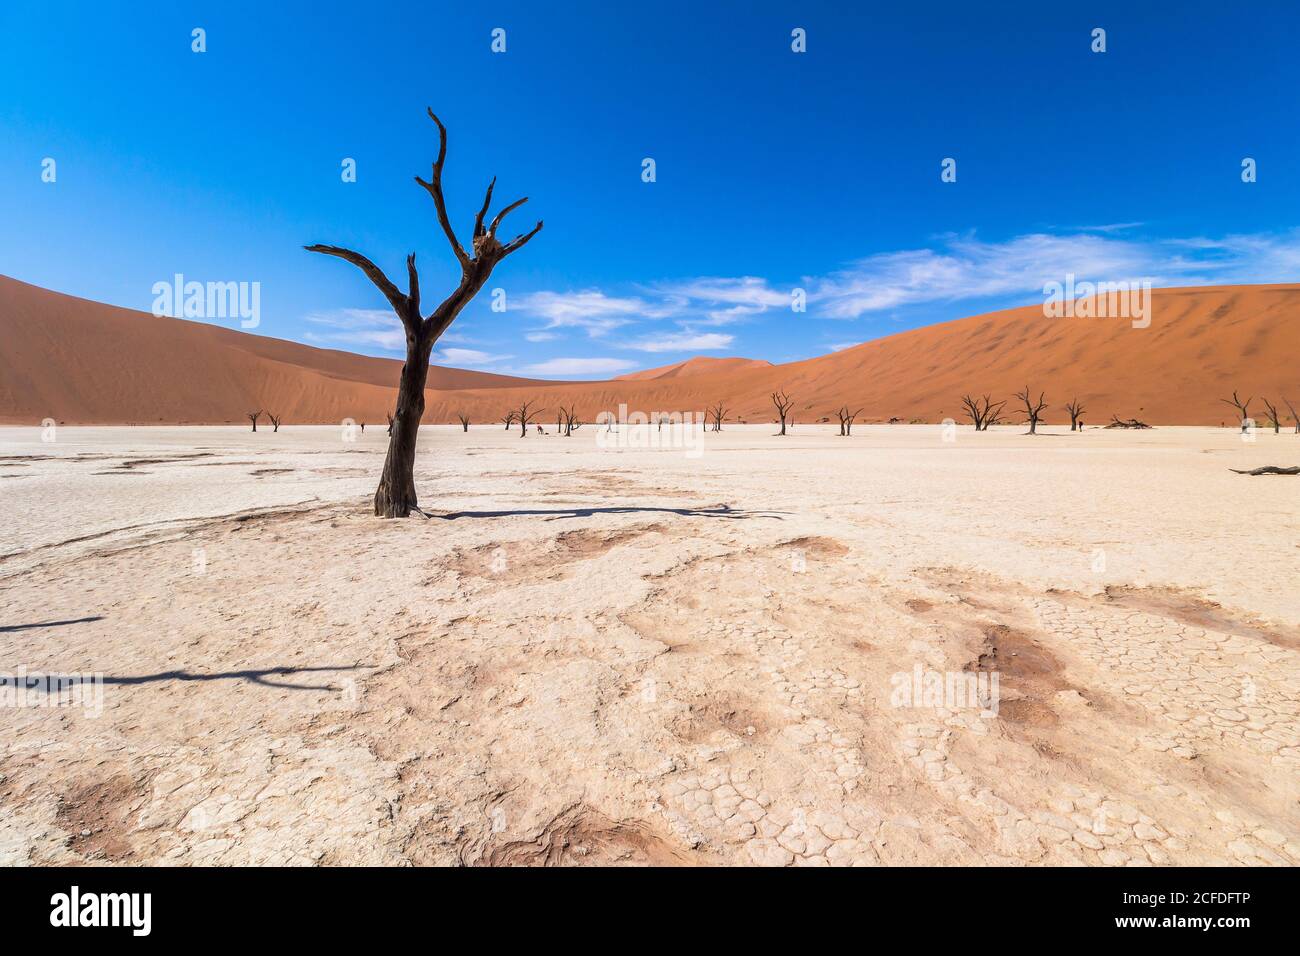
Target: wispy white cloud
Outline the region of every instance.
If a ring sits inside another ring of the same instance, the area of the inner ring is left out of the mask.
[[[527,332],[524,337],[527,341],[537,343],[552,341],[562,338],[559,334],[543,330]]]
[[[788,308],[791,303],[791,290],[773,289],[765,278],[746,276],[736,278],[704,277],[678,282],[661,283],[653,288],[666,297],[677,313],[685,313],[694,325],[724,325],[740,321],[749,316],[759,314],[770,308]]]
[[[440,349],[433,355],[433,359],[440,364],[469,368],[481,368],[495,365],[513,358],[513,355],[502,355],[489,353],[478,350],[454,347]]]
[[[615,373],[629,370],[636,367],[634,363],[623,359],[600,357],[590,357],[586,358],[556,358],[525,367],[524,372],[541,375],[595,375]]]
[[[949,302],[1005,296],[1041,295],[1046,282],[1061,282],[1070,273],[1079,281],[1149,281],[1157,287],[1235,283],[1293,281],[1300,277],[1300,229],[1286,234],[1231,236],[1220,239],[1165,239],[1145,241],[1087,233],[1068,235],[1030,234],[1002,242],[984,242],[971,237],[945,236],[939,248],[898,251],[868,257],[823,277],[808,278],[808,312],[830,318],[856,318],[864,314],[920,303]]]
[[[591,337],[597,337],[640,318],[662,316],[662,312],[653,305],[637,297],[614,297],[594,288],[575,292],[542,291],[521,296],[511,304],[511,311],[518,311],[547,321],[546,329],[569,327],[583,328]]]
[[[390,351],[405,351],[405,332],[395,314],[386,310],[352,309],[340,309],[329,312],[309,314],[306,318],[307,323],[321,327],[323,332],[304,332],[304,339],[319,345],[344,345],[373,347]]]
[[[686,331],[678,333],[670,333],[659,336],[652,336],[620,343],[621,347],[653,353],[666,352],[699,351],[717,350],[729,347],[734,339],[733,335],[717,333],[699,333]]]

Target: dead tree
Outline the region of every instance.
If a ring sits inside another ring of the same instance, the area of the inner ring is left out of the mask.
[[[1300,475],[1300,466],[1283,467],[1269,465],[1250,470],[1246,470],[1228,469],[1235,473],[1255,476],[1266,475]]]
[[[1245,433],[1248,428],[1249,413],[1247,408],[1254,397],[1249,397],[1243,402],[1239,400],[1236,389],[1234,391],[1231,399],[1220,399],[1220,401],[1236,408],[1239,412],[1241,425],[1241,432]]]
[[[1292,419],[1295,424],[1295,433],[1300,435],[1300,416],[1298,416],[1294,407],[1290,400],[1284,397],[1283,400],[1291,414]]]
[[[836,412],[840,425],[839,436],[851,436],[851,429],[857,416],[863,410],[860,408],[856,411],[850,412],[848,406],[842,406]]]
[[[252,423],[252,431],[257,432],[257,422],[259,418],[263,413],[263,409],[246,413],[246,417],[248,417]]]
[[[1015,397],[1022,401],[1029,419],[1029,435],[1036,434],[1036,429],[1042,410],[1047,407],[1044,401],[1044,393],[1040,392],[1040,396],[1036,402],[1030,398],[1030,388],[1026,385],[1025,389],[1021,392],[1016,393]]]
[[[1000,413],[1005,404],[1005,400],[994,406],[989,395],[985,394],[982,399],[967,394],[962,397],[961,401],[977,432],[987,430],[990,425],[1000,422]]]
[[[282,416],[275,415],[268,412],[267,416],[272,423],[273,427],[273,433],[277,433],[281,422]]]
[[[483,224],[491,203],[495,180],[490,183],[473,225],[471,252],[464,250],[451,224],[444,199],[442,177],[447,145],[446,128],[430,108],[427,112],[439,131],[439,147],[429,182],[416,175],[416,182],[432,196],[439,224],[462,270],[458,286],[426,317],[422,317],[419,284],[414,252],[407,257],[408,291],[404,295],[378,266],[361,254],[338,246],[310,245],[306,250],[341,258],[359,267],[386,297],[405,329],[406,359],[401,373],[393,426],[385,463],[374,501],[375,515],[382,517],[404,517],[419,510],[413,475],[418,430],[425,406],[425,389],[432,347],[487,281],[498,263],[522,247],[543,228],[541,221],[530,231],[502,244],[497,238],[497,229],[505,216],[528,200],[526,196],[504,207],[487,226]]]
[[[706,420],[711,415],[713,422],[712,432],[720,432],[723,420],[727,410],[724,406],[722,402],[719,402],[707,411]]]
[[[390,437],[392,433],[393,424],[394,420],[392,413],[386,413],[387,421],[387,433]]]
[[[513,412],[514,420],[518,421],[521,425],[521,437],[527,437],[528,425],[534,421],[545,409],[532,409],[535,400],[522,403],[521,408]],[[539,423],[537,427],[539,433],[544,433]]]
[[[516,414],[512,409],[501,419],[505,427],[505,430],[509,431],[515,420]]]
[[[577,418],[575,405],[568,408],[560,407],[560,417],[557,421],[557,431],[567,437],[571,435],[573,431],[580,427],[581,423]]]
[[[1071,419],[1071,431],[1081,430],[1079,427],[1079,418],[1086,410],[1076,397],[1070,402],[1066,403],[1066,407]]]
[[[779,414],[780,426],[779,435],[786,435],[787,425],[787,416],[789,411],[793,404],[793,399],[782,391],[778,391],[771,394],[771,399]]]
[[[457,417],[462,426],[463,431],[467,433],[470,423],[468,416],[462,413],[458,413]]]
[[[1272,426],[1275,434],[1280,434],[1280,423],[1277,408],[1266,398],[1262,399],[1266,407],[1266,416],[1268,421]]]

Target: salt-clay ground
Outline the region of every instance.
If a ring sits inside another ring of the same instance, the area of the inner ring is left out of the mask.
[[[770,426],[732,427],[702,440],[703,450],[623,448],[589,424],[569,438],[430,426],[423,431],[416,480],[429,518],[382,522],[367,512],[386,442],[373,423],[354,443],[338,428],[112,428],[0,429],[0,673],[83,675],[83,699],[53,706],[37,693],[0,707],[0,863],[339,864],[1300,864],[1300,478],[1235,476],[1228,468],[1300,462],[1300,436],[1265,433],[1246,443],[1231,429],[1163,428],[1148,432],[945,433],[940,426],[859,426],[849,439],[820,424],[778,439]],[[997,698],[959,701],[946,688],[997,675]],[[935,675],[944,687],[938,698],[898,696]]]

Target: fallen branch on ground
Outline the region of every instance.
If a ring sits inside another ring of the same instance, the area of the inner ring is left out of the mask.
[[[1282,467],[1269,465],[1250,470],[1229,469],[1235,473],[1255,476],[1264,475],[1300,475],[1300,466]]]
[[[1154,427],[1135,418],[1126,420],[1119,420],[1116,415],[1112,415],[1112,422],[1104,427],[1107,428],[1146,429]]]

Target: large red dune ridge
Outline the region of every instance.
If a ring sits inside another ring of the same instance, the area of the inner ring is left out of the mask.
[[[1150,327],[1137,328],[1126,318],[1047,318],[1041,303],[927,326],[799,362],[777,365],[754,359],[702,357],[605,381],[553,382],[439,367],[430,369],[424,422],[447,423],[466,413],[474,423],[496,422],[510,409],[529,399],[550,411],[576,404],[579,417],[590,422],[600,411],[701,412],[721,401],[730,421],[773,421],[772,392],[781,389],[794,399],[793,416],[800,423],[832,418],[840,405],[862,410],[859,421],[963,421],[960,398],[965,392],[1005,400],[1015,422],[1013,393],[1025,387],[1046,393],[1048,423],[1066,422],[1065,401],[1080,400],[1089,423],[1136,417],[1153,424],[1214,424],[1233,421],[1236,412],[1220,401],[1234,392],[1255,397],[1252,413],[1262,423],[1266,397],[1286,415],[1284,396],[1300,407],[1300,284],[1162,289],[1151,292]],[[46,418],[69,424],[207,424],[244,422],[246,412],[263,408],[291,423],[383,422],[393,405],[401,361],[324,349],[193,321],[164,317],[80,299],[0,276],[0,422],[37,425]]]

